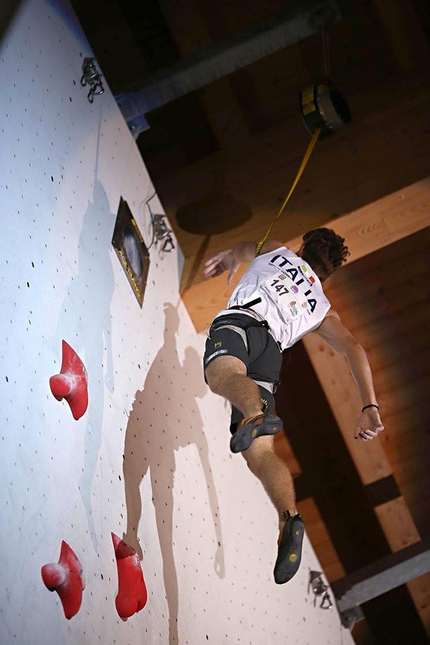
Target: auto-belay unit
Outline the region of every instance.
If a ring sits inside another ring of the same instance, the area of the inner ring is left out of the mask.
[[[319,140],[323,139],[334,134],[347,124],[351,122],[351,117],[349,107],[345,99],[339,91],[328,83],[321,82],[314,85],[308,86],[303,89],[300,96],[300,106],[303,119],[308,130],[312,134],[318,129],[320,129]]]

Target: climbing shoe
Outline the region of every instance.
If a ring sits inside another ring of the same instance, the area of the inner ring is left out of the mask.
[[[287,510],[283,515],[288,517],[278,547],[278,554],[274,569],[274,576],[276,584],[283,584],[289,581],[295,575],[299,568],[301,560],[302,543],[304,534],[304,523],[300,515],[290,516]]]
[[[269,415],[262,414],[243,420],[238,424],[238,428],[232,437],[230,443],[230,448],[233,453],[237,453],[247,450],[255,439],[260,436],[267,435],[276,435],[282,428],[282,420],[274,415]]]

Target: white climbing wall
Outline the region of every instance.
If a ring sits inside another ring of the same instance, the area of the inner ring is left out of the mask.
[[[150,247],[151,263],[143,308],[139,307],[111,243],[120,196],[127,201],[148,246],[152,236],[147,200],[155,193],[149,175],[108,88],[90,104],[80,82],[83,58],[93,55],[68,2],[31,0],[23,2],[2,37],[0,59],[0,162],[1,243],[0,570],[0,641],[2,645],[189,644],[332,645],[353,643],[350,633],[341,627],[337,611],[320,609],[308,591],[309,570],[321,570],[307,539],[301,570],[287,586],[276,586],[272,579],[277,533],[275,513],[241,457],[228,451],[228,411],[224,402],[209,393],[202,379],[201,358],[205,337],[196,334],[178,293],[182,258],[179,248],[163,255],[158,247]],[[123,622],[116,612],[117,573],[110,532],[123,537],[141,554],[149,601],[140,613]],[[83,565],[86,580],[81,609],[70,621],[65,619],[57,593],[48,591],[41,578],[41,566],[58,561],[62,539],[70,545]],[[89,373],[89,408],[84,416],[75,422],[66,402],[53,399],[48,379],[60,370],[63,338],[79,353]],[[150,202],[153,212],[163,212],[156,195]]]

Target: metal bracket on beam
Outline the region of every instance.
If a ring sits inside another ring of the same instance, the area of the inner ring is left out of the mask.
[[[335,0],[298,0],[296,3],[266,20],[245,30],[199,50],[170,66],[163,69],[144,79],[139,89],[121,94],[115,97],[125,119],[136,138],[148,125],[143,116],[148,112],[210,83],[290,45],[294,44],[314,34],[327,29],[341,20],[340,10]]]
[[[360,605],[430,571],[430,537],[397,552],[389,555],[331,584],[343,625],[352,628],[356,621],[363,618]]]
[[[360,607],[354,607],[341,612],[340,611],[340,616],[343,627],[352,631],[356,623],[364,619],[365,617]]]

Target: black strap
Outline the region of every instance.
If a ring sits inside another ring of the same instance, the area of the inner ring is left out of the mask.
[[[365,405],[362,409],[362,412],[367,409],[373,407],[377,408],[379,411],[379,406],[376,404],[367,404],[369,405]]]
[[[235,315],[230,316],[227,314],[216,318],[211,325],[210,330],[215,332],[218,327],[228,325],[232,325],[240,328],[245,330],[251,327],[263,327],[268,328],[268,324],[265,320],[259,321],[251,316],[240,316],[232,317]]]
[[[258,304],[263,300],[259,297],[245,304],[229,307],[229,309],[249,309],[253,307],[254,305]]]

